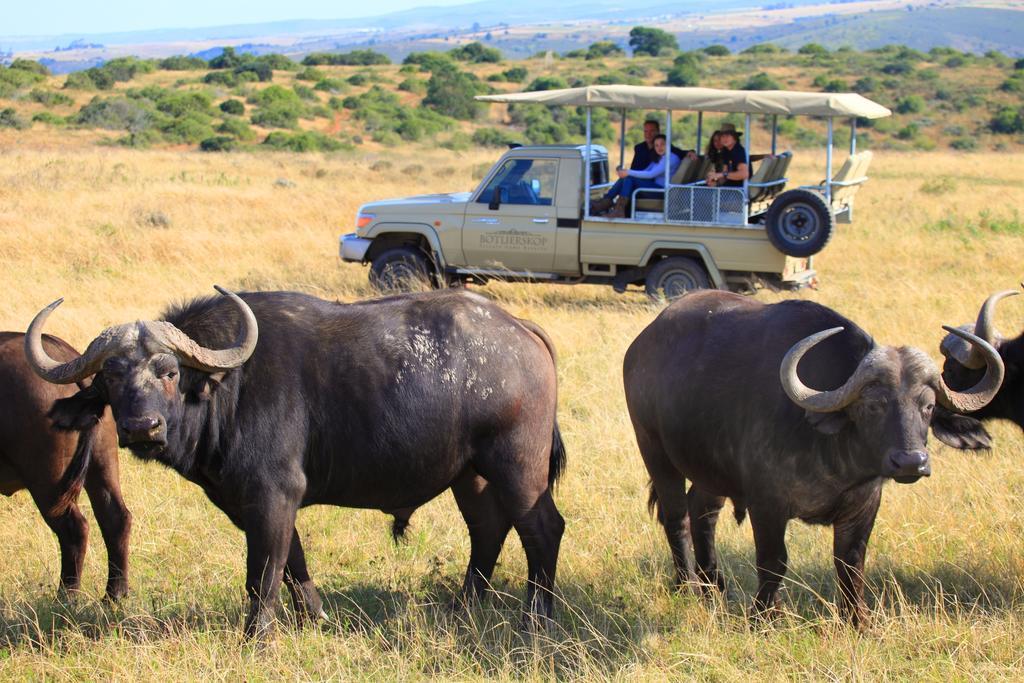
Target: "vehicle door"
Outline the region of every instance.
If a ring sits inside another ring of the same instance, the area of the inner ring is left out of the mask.
[[[468,267],[503,270],[515,273],[530,272],[550,272],[554,263],[557,218],[554,199],[558,180],[559,159],[552,157],[519,158],[508,158],[501,163],[471,200],[467,208],[463,230],[463,249]]]

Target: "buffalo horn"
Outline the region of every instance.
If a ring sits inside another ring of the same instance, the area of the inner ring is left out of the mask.
[[[938,401],[947,408],[962,413],[977,411],[989,403],[994,397],[1001,386],[1004,374],[1004,364],[997,350],[989,343],[980,337],[962,329],[949,326],[942,326],[946,331],[970,343],[975,351],[982,357],[986,372],[982,379],[972,388],[964,391],[954,391],[947,386],[940,373],[936,370],[938,389]]]
[[[1003,338],[994,326],[994,314],[997,303],[1004,298],[1019,294],[1018,290],[1007,290],[992,295],[986,299],[981,308],[976,322],[972,331],[969,325],[961,327],[961,330],[971,331],[990,345],[997,346]],[[969,343],[959,336],[950,334],[945,337],[940,347],[943,354],[947,357],[951,357],[965,367],[972,369],[979,369],[987,365],[984,356],[977,346]]]
[[[857,368],[843,386],[831,391],[820,391],[809,388],[798,377],[797,366],[804,355],[817,344],[843,331],[844,327],[835,327],[809,336],[793,345],[784,357],[780,367],[780,378],[783,389],[792,401],[807,411],[823,413],[839,411],[854,401],[858,397],[863,386],[871,377],[871,369],[879,362],[883,349],[877,347],[871,351],[862,359]]]

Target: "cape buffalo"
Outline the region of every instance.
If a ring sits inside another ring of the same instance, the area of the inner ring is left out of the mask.
[[[88,525],[77,504],[77,499],[84,483],[107,549],[108,561],[107,599],[115,600],[128,593],[128,544],[132,517],[122,498],[119,481],[119,465],[114,424],[108,413],[100,412],[83,424],[80,433],[55,430],[46,417],[55,400],[71,396],[75,389],[43,382],[30,368],[24,353],[24,334],[15,332],[0,332],[0,489],[0,493],[9,496],[22,489],[28,490],[47,524],[57,536],[61,554],[60,587],[63,591],[79,590],[88,537]],[[63,340],[47,335],[41,340],[47,354],[63,362],[77,358],[79,354]]]
[[[65,427],[111,406],[121,444],[141,458],[162,462],[195,483],[246,535],[248,612],[244,632],[254,636],[272,626],[275,599],[284,578],[301,620],[324,616],[320,597],[309,575],[295,520],[298,507],[321,504],[378,509],[399,515],[399,530],[411,511],[451,487],[470,531],[471,553],[463,590],[472,597],[486,587],[508,531],[515,526],[528,559],[528,604],[534,615],[550,617],[557,556],[564,524],[549,491],[564,465],[565,454],[556,420],[556,377],[552,347],[538,327],[522,323],[480,295],[451,291],[406,295],[347,305],[289,292],[234,294],[217,288],[225,297],[202,298],[165,312],[164,320],[123,324],[103,331],[79,360],[62,362],[51,359],[38,342],[44,323],[59,301],[40,312],[27,331],[26,350],[35,370],[50,382],[67,383],[96,372],[92,386],[54,405],[54,420]]]
[[[862,576],[865,553],[886,477],[908,484],[930,474],[926,443],[929,424],[940,441],[962,446],[933,411],[936,402],[954,410],[978,409],[994,395],[1002,378],[1002,365],[994,349],[971,334],[955,332],[979,345],[989,367],[979,385],[961,393],[950,390],[943,382],[934,362],[916,348],[880,346],[853,322],[824,306],[795,300],[767,306],[742,295],[713,291],[691,294],[671,305],[634,340],[625,357],[624,376],[627,403],[641,453],[651,479],[651,504],[665,530],[675,566],[677,583],[697,582],[725,588],[714,550],[715,525],[726,497],[732,500],[738,522],[749,512],[754,535],[759,586],[753,607],[758,615],[776,606],[778,587],[786,571],[785,529],[790,519],[834,526],[834,556],[844,611],[857,627],[866,623]]]
[[[1012,339],[1004,338],[994,326],[994,313],[997,303],[1004,298],[1020,294],[1018,290],[1008,290],[990,296],[982,305],[975,325],[964,325],[958,328],[976,334],[994,347],[1002,358],[1005,368],[1005,376],[1001,389],[989,404],[961,418],[966,423],[975,419],[1006,419],[1015,423],[1024,431],[1024,333]],[[975,384],[981,376],[986,363],[983,358],[957,336],[950,334],[944,338],[940,348],[944,356],[943,377],[949,386],[958,389]]]

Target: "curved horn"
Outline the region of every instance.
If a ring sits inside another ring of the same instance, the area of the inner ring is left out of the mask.
[[[1004,298],[1019,294],[1018,290],[1007,290],[992,295],[986,299],[981,308],[973,330],[974,334],[990,345],[997,345],[1003,338],[994,326],[994,314],[997,303]],[[957,336],[947,335],[941,344],[940,349],[945,356],[951,357],[965,367],[972,369],[979,369],[986,366],[984,354],[980,351],[978,346],[969,343]],[[969,329],[968,325],[963,329]]]
[[[984,377],[972,388],[964,391],[954,391],[948,387],[940,374],[938,376],[938,399],[941,404],[950,409],[961,413],[977,411],[989,403],[995,396],[1001,386],[1004,375],[1004,367],[1001,357],[993,346],[980,337],[958,328],[943,326],[946,331],[970,343],[983,359],[986,370]]]
[[[26,333],[24,345],[26,357],[31,368],[46,381],[57,384],[68,384],[80,381],[97,372],[104,359],[101,347],[94,341],[83,355],[66,362],[60,362],[51,358],[44,349],[42,342],[42,330],[49,316],[65,299],[60,298],[41,310],[32,321]]]
[[[876,353],[879,349],[875,349],[862,359],[856,370],[843,386],[831,391],[820,391],[809,388],[798,377],[797,366],[804,355],[812,348],[822,341],[843,331],[844,327],[836,327],[809,336],[794,345],[787,353],[780,366],[780,381],[785,392],[794,403],[811,412],[834,412],[842,409],[854,401],[868,378],[868,370],[874,365]]]
[[[215,285],[216,290],[231,300],[239,310],[242,320],[242,326],[232,347],[221,350],[209,349],[199,345],[186,334],[172,324],[164,322],[152,322],[144,323],[148,335],[175,353],[183,364],[206,372],[220,372],[241,366],[254,352],[258,338],[258,323],[251,309],[242,299],[232,292]]]

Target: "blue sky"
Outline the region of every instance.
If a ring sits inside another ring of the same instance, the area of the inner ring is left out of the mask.
[[[38,0],[34,2],[4,2],[0,17],[0,35],[15,36],[100,33],[164,28],[199,27],[296,19],[339,19],[378,15],[415,7],[465,4],[468,0],[377,0],[358,2],[351,0],[267,0],[174,0],[170,1],[136,0]]]

